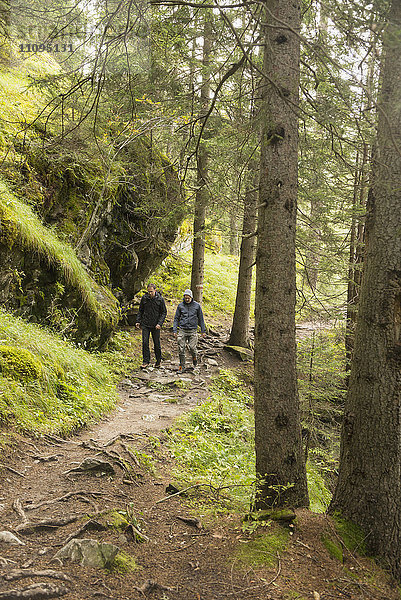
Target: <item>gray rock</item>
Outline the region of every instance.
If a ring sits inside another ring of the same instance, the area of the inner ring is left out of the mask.
[[[8,543],[12,545],[25,545],[25,543],[20,540],[12,533],[8,531],[0,531],[0,542],[3,542]]]
[[[119,550],[119,548],[113,544],[101,542],[91,539],[73,539],[65,546],[55,554],[54,559],[69,559],[74,562],[79,562],[83,566],[98,568],[104,568],[112,564]]]
[[[115,473],[114,467],[108,462],[95,457],[86,457],[78,467],[71,469],[71,472],[90,472]]]
[[[227,345],[223,348],[238,357],[239,359],[243,361],[252,360],[253,358],[253,351],[247,348],[236,346],[231,346]]]

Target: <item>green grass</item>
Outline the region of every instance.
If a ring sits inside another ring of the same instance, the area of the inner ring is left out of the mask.
[[[40,326],[27,323],[0,309],[0,426],[2,431],[0,438],[6,444],[8,431],[12,430],[37,436],[50,432],[65,435],[99,418],[114,406],[116,399],[115,381],[103,359],[56,337]]]
[[[210,384],[210,399],[190,413],[182,416],[170,433],[169,444],[178,465],[174,473],[178,482],[184,485],[203,484],[201,490],[207,492],[198,501],[210,505],[212,510],[220,511],[231,510],[243,512],[249,511],[255,491],[255,465],[253,399],[245,390],[243,382],[233,371],[221,369],[219,374]],[[331,495],[318,468],[311,461],[307,467],[307,472],[311,505],[311,509],[316,512],[325,512],[330,501]]]
[[[196,483],[204,483],[206,488],[211,485],[213,493],[209,495],[212,508],[218,511],[228,509],[247,510],[254,487],[255,475],[254,471],[253,428],[253,413],[247,406],[252,400],[245,392],[241,391],[239,380],[231,371],[221,370],[219,376],[211,383],[211,399],[180,419],[170,433],[170,447],[177,461],[178,466],[174,474],[179,481],[189,485]]]

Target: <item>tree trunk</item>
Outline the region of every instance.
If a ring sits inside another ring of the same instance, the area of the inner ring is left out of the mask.
[[[361,155],[361,163],[359,160],[360,152],[357,153],[355,168],[354,188],[351,227],[348,278],[346,327],[345,339],[346,361],[346,371],[349,372],[352,359],[353,346],[362,273],[365,239],[365,218],[367,198],[369,189],[368,177],[369,173],[369,156],[372,150],[370,144],[364,140]],[[371,54],[366,79],[366,90],[365,99],[361,106],[361,114],[373,114],[375,93],[376,49],[376,37],[372,31],[370,38]]]
[[[309,249],[306,256],[306,262],[305,269],[307,282],[313,292],[316,292],[317,288],[321,258],[322,235],[321,226],[325,199],[321,193],[312,192],[310,200],[310,214],[311,236],[309,243]],[[318,108],[318,118],[315,127],[315,142],[317,150],[327,144],[322,128],[318,123],[321,117],[323,101],[322,86],[318,85],[316,93],[316,105]],[[328,16],[325,8],[322,2],[319,2],[319,31],[317,43],[323,48],[327,46]],[[315,171],[315,182],[316,190],[321,190],[324,186],[324,181],[322,181],[322,173],[318,170]],[[325,80],[325,75],[326,67],[319,60],[316,71],[318,79]]]
[[[244,204],[244,209],[242,239],[240,250],[240,259],[235,307],[232,326],[228,344],[236,346],[246,347],[250,347],[249,328],[251,297],[252,275],[252,269],[254,262],[256,239],[255,233],[257,218],[257,207],[258,195],[255,189],[255,181],[251,181],[252,189],[246,193]],[[249,169],[255,172],[256,168],[255,161],[250,161]]]
[[[295,236],[297,201],[298,122],[299,54],[300,7],[298,1],[265,0],[267,27],[264,32],[265,51],[263,68],[266,78],[262,84],[261,118],[262,122],[260,188],[259,202],[265,206],[259,212],[256,270],[255,337],[255,426],[256,470],[259,481],[256,508],[287,505],[296,506],[308,506],[308,498],[304,457],[302,446],[296,371],[295,316]]]
[[[360,298],[353,358],[342,433],[339,479],[331,507],[362,527],[367,536],[367,542],[371,551],[384,557],[396,578],[401,579],[401,346],[401,152],[401,15],[401,3],[397,0],[392,3],[384,45],[385,59],[383,67],[383,80],[379,105],[378,138],[373,174],[373,182],[368,201],[368,216],[366,226],[366,252]]]
[[[229,253],[232,255],[238,255],[238,237],[237,222],[236,215],[235,211],[230,211],[230,233],[229,242],[230,246]]]
[[[197,186],[194,211],[194,231],[192,268],[191,279],[191,287],[194,298],[197,302],[202,302],[203,294],[204,268],[205,238],[205,228],[208,199],[207,181],[208,177],[208,155],[206,147],[201,139],[197,154]],[[201,109],[201,114],[206,115],[210,101],[209,67],[211,58],[212,44],[212,17],[208,10],[205,14],[202,64]]]
[[[346,372],[350,370],[352,356],[358,304],[363,262],[365,230],[365,218],[364,213],[366,209],[366,203],[368,191],[367,171],[368,155],[368,145],[364,142],[361,164],[359,165],[358,157],[356,163],[356,169],[354,185],[353,205],[350,238],[350,251],[349,255],[350,259],[348,271],[347,306],[345,343],[346,357]]]

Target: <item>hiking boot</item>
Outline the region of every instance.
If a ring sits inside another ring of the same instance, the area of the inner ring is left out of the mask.
[[[181,365],[179,365],[178,369],[178,373],[182,373],[185,369],[185,366]]]
[[[194,368],[197,366],[198,362],[196,357],[193,357],[192,361],[193,363]]]
[[[149,363],[143,363],[140,368],[142,369],[146,369],[149,365]]]
[[[161,366],[161,362],[159,361],[155,363],[154,367],[156,368],[160,368]]]

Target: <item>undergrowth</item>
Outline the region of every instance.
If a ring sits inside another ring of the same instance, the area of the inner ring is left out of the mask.
[[[316,474],[313,479],[315,488],[324,489],[327,484],[331,490],[334,486],[335,474],[339,458],[340,434],[340,425],[344,407],[346,387],[345,382],[345,357],[343,331],[337,328],[332,330],[319,332],[298,342],[298,384],[302,417],[303,434],[308,450],[309,462]]]
[[[252,398],[241,389],[240,381],[231,371],[222,369],[218,377],[213,380],[210,387],[211,396],[209,400],[190,413],[181,417],[170,433],[170,447],[178,463],[174,476],[186,485],[203,484],[202,490],[206,492],[203,501],[207,502],[206,498],[210,498],[210,508],[215,507],[217,511],[227,509],[247,510],[254,487],[254,439],[253,416],[251,408]]]
[[[247,512],[252,502],[255,490],[255,465],[253,399],[244,389],[244,385],[239,376],[227,369],[221,369],[218,376],[213,379],[210,386],[210,397],[206,402],[190,413],[182,416],[170,433],[169,444],[178,465],[174,473],[176,479],[187,487],[192,485],[196,486],[197,491],[195,501],[218,512],[228,510]],[[316,512],[324,512],[329,504],[331,497],[318,462],[311,460],[307,462],[307,475],[312,510]]]

